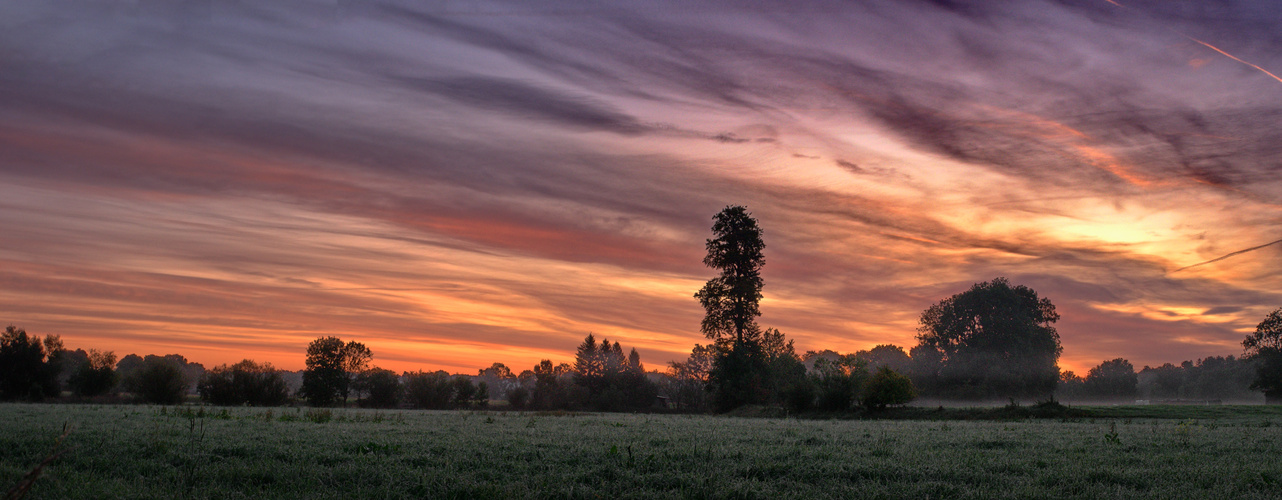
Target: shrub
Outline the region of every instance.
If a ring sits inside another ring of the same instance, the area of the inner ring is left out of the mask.
[[[176,404],[180,403],[187,388],[187,384],[178,366],[173,362],[157,357],[149,357],[140,368],[129,375],[125,380],[125,388],[141,401],[154,404]]]
[[[508,391],[505,396],[510,408],[517,410],[525,409],[530,400],[530,390],[522,386],[517,385]]]
[[[87,397],[99,396],[108,393],[117,384],[117,375],[114,369],[116,362],[116,355],[112,352],[105,352],[92,349],[87,353],[87,359],[77,367],[68,380],[68,385],[75,395]]]
[[[367,396],[360,401],[361,406],[379,408],[389,408],[396,407],[400,401],[402,390],[399,376],[390,370],[375,368],[363,372],[357,377],[356,388]]]
[[[277,406],[285,404],[288,400],[288,387],[280,373],[269,363],[259,364],[247,359],[230,366],[224,364],[207,371],[201,378],[197,388],[202,400],[215,405],[230,406],[240,405],[263,406]]]
[[[916,396],[916,392],[909,378],[894,371],[889,366],[883,366],[869,379],[863,391],[861,402],[866,409],[883,409],[888,405],[901,405],[912,401]]]
[[[405,395],[411,405],[417,408],[432,409],[448,409],[453,399],[454,392],[448,373],[443,371],[438,371],[433,373],[423,372],[405,373]]]
[[[844,411],[849,409],[858,398],[860,389],[867,377],[866,361],[850,356],[846,356],[834,361],[822,358],[816,360],[811,380],[817,394],[817,408],[826,411]]]

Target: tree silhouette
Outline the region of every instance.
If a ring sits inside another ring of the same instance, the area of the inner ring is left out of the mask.
[[[703,261],[706,266],[719,270],[721,274],[709,280],[695,296],[706,311],[700,330],[710,339],[721,341],[726,340],[740,343],[754,339],[757,332],[755,318],[760,315],[759,302],[762,297],[763,281],[759,273],[764,263],[762,230],[744,206],[728,206],[715,216],[712,228],[715,237],[705,241],[707,253]]]
[[[117,383],[117,377],[114,367],[116,363],[116,357],[113,352],[90,349],[86,356],[86,360],[77,367],[68,380],[68,385],[75,395],[89,397],[102,395],[111,391]]]
[[[1277,404],[1282,403],[1282,307],[1270,313],[1257,327],[1255,331],[1246,337],[1242,343],[1246,357],[1253,359],[1257,364],[1257,372],[1255,380],[1251,384],[1251,389],[1264,391],[1267,404]]]
[[[863,406],[870,410],[882,410],[888,405],[904,405],[916,398],[916,392],[909,378],[894,371],[891,367],[882,365],[870,378],[861,392],[860,401]]]
[[[1112,360],[1106,361],[1095,367],[1090,369],[1083,382],[1083,388],[1088,396],[1093,397],[1116,400],[1135,399],[1138,382],[1138,376],[1133,366],[1127,359],[1117,358]]]
[[[770,397],[767,356],[761,342],[761,333],[755,318],[760,315],[759,302],[762,297],[763,282],[760,272],[764,263],[762,230],[744,206],[728,206],[713,217],[713,237],[705,241],[707,253],[703,261],[706,266],[719,270],[719,275],[709,280],[695,296],[706,311],[700,330],[720,348],[709,372],[709,376],[717,410],[725,411],[742,405],[763,402]]]
[[[139,368],[124,377],[123,384],[127,390],[140,400],[153,404],[171,405],[180,403],[187,390],[188,385],[178,364],[171,359],[157,356],[148,356]]]
[[[60,360],[65,350],[59,337],[55,335],[46,336],[43,340],[38,336],[29,336],[24,329],[9,325],[0,337],[0,400],[24,399],[33,401],[56,396],[60,393],[58,375],[62,364]]]
[[[345,343],[337,337],[328,336],[319,338],[310,343],[307,349],[306,366],[303,376],[302,392],[312,406],[328,406],[338,401],[340,395],[344,404],[350,394],[352,383],[356,377],[367,368],[373,353],[363,344],[353,341]]]
[[[580,345],[576,352],[573,381],[583,392],[577,397],[566,395],[567,403],[585,405],[599,410],[610,411],[645,408],[653,404],[658,388],[650,382],[643,371],[639,353],[634,348],[629,356],[625,356],[621,342],[611,343],[607,338],[598,345],[593,335],[589,334]],[[550,383],[551,362],[546,360],[533,370],[539,381],[534,398],[537,405],[547,400],[541,394]]]
[[[936,360],[934,366],[926,367],[945,395],[967,398],[994,398],[1044,396],[1052,394],[1059,377],[1056,362],[1062,350],[1057,331],[1050,325],[1059,319],[1053,304],[1028,287],[1011,285],[1004,277],[977,284],[969,290],[940,301],[922,313],[918,339],[921,345],[913,349],[913,357]],[[915,364],[914,370],[922,370],[923,366]]]
[[[221,365],[207,371],[201,376],[196,388],[202,400],[215,405],[229,406],[233,405],[274,406],[285,404],[288,400],[288,388],[280,372],[269,363],[260,364],[247,359],[233,365]]]

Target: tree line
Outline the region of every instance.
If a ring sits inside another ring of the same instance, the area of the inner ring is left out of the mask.
[[[744,206],[730,206],[715,215],[704,264],[719,272],[694,295],[706,312],[699,328],[710,343],[696,344],[686,360],[669,363],[664,371],[646,371],[637,350],[588,334],[576,350],[573,364],[544,360],[519,374],[498,362],[472,376],[422,371],[397,373],[371,365],[374,353],[360,342],[322,336],[308,345],[297,391],[285,379],[292,374],[249,359],[207,370],[179,355],[130,355],[118,361],[112,351],[68,351],[56,334],[40,338],[10,325],[0,337],[0,400],[33,400],[58,397],[65,388],[78,397],[92,397],[123,390],[143,402],[170,404],[181,401],[190,388],[210,405],[286,405],[295,396],[314,406],[408,407],[434,409],[482,407],[501,399],[512,409],[626,411],[666,408],[687,411],[727,411],[747,405],[784,407],[796,411],[872,411],[926,397],[975,401],[1017,399],[1115,400],[1244,399],[1263,393],[1267,403],[1282,402],[1282,307],[1268,315],[1243,342],[1244,356],[1213,357],[1137,370],[1124,358],[1104,361],[1081,376],[1057,367],[1062,348],[1054,323],[1061,319],[1051,301],[1002,277],[983,282],[930,306],[920,316],[916,345],[908,350],[889,344],[845,355],[829,350],[799,353],[780,330],[758,325],[765,259],[763,231]]]

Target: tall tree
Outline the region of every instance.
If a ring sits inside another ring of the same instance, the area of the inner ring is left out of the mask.
[[[706,311],[700,330],[710,339],[742,342],[754,339],[758,331],[755,318],[760,315],[759,302],[762,297],[763,281],[759,272],[764,264],[762,230],[744,206],[728,206],[715,216],[712,228],[715,237],[706,240],[707,254],[702,262],[707,266],[719,270],[721,274],[709,280],[695,296]]]
[[[769,397],[767,356],[761,341],[761,331],[755,320],[760,315],[759,302],[762,297],[763,282],[760,271],[764,263],[762,230],[744,206],[728,206],[714,216],[712,230],[714,237],[706,240],[707,253],[703,261],[706,266],[720,271],[717,276],[709,280],[695,296],[706,311],[700,330],[720,348],[709,372],[710,384],[718,410],[725,411],[746,404],[760,403]]]
[[[1259,325],[1254,332],[1246,337],[1242,343],[1245,350],[1245,356],[1257,362],[1257,376],[1249,388],[1263,391],[1267,404],[1282,404],[1282,307],[1270,313]]]
[[[605,372],[603,361],[598,344],[593,334],[589,333],[582,343],[577,347],[574,365],[574,380],[576,384],[586,387],[592,393],[599,392],[603,381]],[[602,348],[608,344],[601,344]]]
[[[941,301],[922,312],[918,338],[920,345],[913,350],[913,357],[936,358],[934,379],[945,396],[968,398],[997,398],[1046,396],[1052,393],[1059,379],[1057,361],[1062,349],[1057,331],[1050,325],[1060,319],[1053,304],[1028,287],[1011,285],[1004,277],[989,282],[977,283],[968,290]]]

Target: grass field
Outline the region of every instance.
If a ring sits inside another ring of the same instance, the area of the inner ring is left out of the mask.
[[[43,472],[30,498],[494,498],[527,497],[613,498],[642,497],[749,498],[896,497],[941,498],[1278,498],[1282,493],[1282,412],[1265,407],[1217,407],[1210,414],[1202,407],[1106,407],[1091,409],[1116,417],[1003,421],[967,420],[811,420],[638,414],[542,415],[528,413],[217,408],[114,406],[0,404],[0,488],[6,489],[49,452],[66,421],[75,427],[65,444],[72,449]]]

